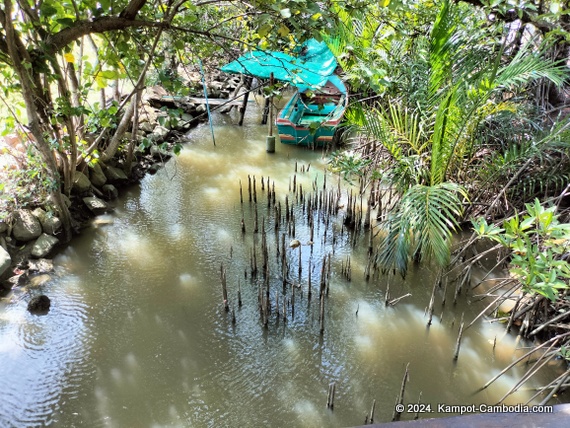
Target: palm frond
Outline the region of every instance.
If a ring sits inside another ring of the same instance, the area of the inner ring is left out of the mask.
[[[467,192],[460,186],[453,183],[443,183],[432,186],[418,185],[412,187],[404,194],[397,210],[388,221],[388,230],[381,243],[381,250],[379,256],[380,261],[385,268],[396,268],[402,275],[406,274],[408,261],[411,255],[419,252],[422,258],[434,260],[438,266],[444,266],[449,262],[450,254],[450,240],[452,232],[458,228],[458,221],[463,211],[463,201],[467,199]]]
[[[443,5],[434,23],[430,37],[430,45],[429,60],[431,71],[428,85],[430,98],[434,96],[443,86],[447,86],[443,83],[451,77],[452,58],[455,50],[454,36],[457,26],[455,8],[450,4],[449,0],[444,0]]]
[[[548,80],[557,86],[562,86],[567,78],[567,67],[560,63],[547,59],[540,53],[531,52],[529,44],[527,44],[522,47],[514,58],[505,66],[499,69],[496,76],[495,83],[496,87],[508,88],[523,85],[539,78],[543,78]]]

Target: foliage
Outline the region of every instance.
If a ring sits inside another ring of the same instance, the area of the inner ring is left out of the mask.
[[[475,231],[479,237],[492,239],[511,251],[510,270],[511,275],[522,283],[524,292],[542,295],[555,302],[559,290],[569,288],[570,270],[570,264],[562,257],[566,256],[570,250],[570,224],[560,223],[554,206],[547,208],[541,205],[539,200],[535,199],[534,203],[526,205],[526,214],[521,218],[517,215],[503,222],[503,229],[488,223],[483,217],[473,221]]]
[[[13,169],[6,169],[0,172],[4,181],[0,186],[0,212],[7,213],[13,210],[28,207],[34,207],[43,204],[53,189],[57,186],[57,182],[54,182],[49,175],[44,164],[38,154],[34,150],[30,148],[27,154],[27,161],[23,163],[21,168]]]
[[[459,225],[456,219],[461,216],[463,209],[463,202],[467,197],[466,191],[454,183],[441,183],[433,186],[428,186],[419,184],[411,187],[405,192],[395,211],[390,214],[387,224],[387,232],[381,241],[380,261],[387,268],[396,268],[404,277],[407,270],[408,259],[410,254],[417,255],[426,260],[433,259],[438,266],[445,266],[449,263],[450,255],[450,243],[452,232],[457,230]]]
[[[329,164],[329,169],[334,172],[338,172],[343,174],[345,180],[349,181],[352,176],[362,176],[364,169],[369,165],[370,161],[369,159],[364,159],[361,154],[353,151],[337,151],[331,154]]]
[[[427,2],[415,2],[413,6],[402,4],[397,7],[374,9],[381,22],[363,15],[356,25],[353,17],[346,16],[344,30],[328,40],[337,54],[350,46],[350,57],[340,55],[340,60],[348,69],[348,76],[359,85],[363,82],[375,82],[378,95],[372,97],[376,102],[371,106],[353,105],[346,116],[350,124],[369,141],[375,142],[382,150],[371,151],[369,166],[381,172],[375,174],[368,172],[369,177],[380,176],[385,185],[397,191],[400,201],[386,226],[389,239],[381,250],[381,260],[388,266],[396,266],[405,273],[407,257],[419,251],[424,256],[433,256],[440,265],[448,259],[449,250],[444,239],[463,211],[456,204],[452,210],[449,204],[461,193],[463,201],[467,199],[466,189],[473,190],[473,164],[485,140],[486,124],[499,120],[503,115],[517,113],[517,98],[513,96],[530,82],[545,79],[558,86],[564,83],[566,68],[547,58],[530,43],[524,44],[509,59],[505,54],[506,36],[500,43],[500,28],[483,24],[481,19],[469,9],[445,1],[437,5]],[[424,11],[407,32],[398,32],[387,24],[387,18],[395,14],[411,21],[416,8]],[[410,195],[428,195],[433,191],[440,195],[411,216],[412,201],[421,206],[420,199],[410,199]],[[440,213],[444,215],[439,222],[431,220]],[[420,236],[415,245],[411,245],[411,238]],[[369,154],[370,142],[363,147]],[[382,55],[381,50],[394,54]],[[445,231],[436,226],[448,227]]]

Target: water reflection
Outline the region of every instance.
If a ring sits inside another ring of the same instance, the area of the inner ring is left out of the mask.
[[[260,118],[250,112],[247,127],[235,127],[230,117],[217,117],[217,147],[212,146],[207,125],[196,129],[181,156],[120,199],[114,216],[105,216],[57,258],[59,276],[43,287],[55,303],[48,317],[28,316],[24,300],[3,309],[0,324],[0,425],[125,427],[194,426],[280,426],[297,427],[348,426],[361,424],[376,398],[376,422],[390,421],[406,363],[410,363],[410,380],[406,392],[406,402],[416,402],[421,391],[424,402],[456,404],[495,403],[517,380],[520,368],[479,394],[475,391],[515,357],[515,338],[502,334],[502,326],[481,322],[466,331],[458,363],[451,361],[462,313],[468,321],[483,307],[460,303],[442,308],[439,292],[433,326],[427,329],[425,315],[435,274],[427,266],[412,269],[406,282],[381,277],[364,282],[367,242],[353,249],[339,217],[328,226],[316,221],[314,244],[289,249],[290,235],[286,236],[286,251],[292,263],[292,281],[298,285],[294,318],[289,303],[286,321],[273,309],[267,331],[261,324],[257,296],[262,277],[252,278],[249,271],[251,250],[262,238],[252,233],[255,219],[247,193],[248,175],[257,177],[259,219],[266,218],[272,287],[271,302],[275,309],[282,281],[276,253],[284,232],[274,233],[272,212],[267,211],[267,192],[261,192],[260,177],[270,177],[281,204],[289,193],[295,162],[309,170],[295,177],[305,192],[324,186],[325,168],[321,154],[281,145],[273,156],[265,152],[265,128],[255,125]],[[331,255],[331,280],[323,338],[319,334],[319,305],[316,287],[310,304],[307,297],[308,275],[318,278],[324,256]],[[223,311],[219,264],[223,263],[227,271],[229,298],[237,323]],[[393,307],[384,307],[384,294],[389,280],[392,297],[413,294]],[[306,245],[311,232],[306,221],[297,221],[295,237]],[[337,382],[334,412],[324,407],[329,383]],[[351,255],[352,281],[340,275],[347,256]],[[522,391],[507,400],[511,403],[524,401],[532,394]],[[304,218],[301,206],[294,205],[295,216]],[[244,306],[236,305],[239,284]],[[243,187],[244,205],[239,200],[240,179]],[[241,218],[246,223],[247,235],[241,233]],[[336,178],[328,175],[329,186],[336,186]],[[303,271],[297,276],[299,253]],[[347,204],[343,194],[339,204]]]

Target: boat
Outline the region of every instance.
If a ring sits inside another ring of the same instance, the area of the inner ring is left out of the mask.
[[[255,50],[244,55],[221,68],[224,72],[242,74],[263,79],[273,78],[287,83],[295,88],[295,93],[278,115],[275,122],[278,130],[281,143],[316,147],[328,144],[334,140],[348,104],[348,94],[346,86],[335,72],[338,65],[334,56],[325,43],[311,39],[301,45],[293,56],[282,52]]]
[[[325,85],[315,90],[299,89],[277,116],[276,123],[281,143],[315,147],[320,147],[332,143],[334,139],[348,104],[348,96],[346,87],[340,78],[333,74],[328,79]]]

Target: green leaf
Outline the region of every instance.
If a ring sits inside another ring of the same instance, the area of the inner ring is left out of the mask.
[[[40,9],[40,16],[45,17],[50,17],[56,15],[58,11],[57,9],[48,3],[45,2],[41,4]]]
[[[287,36],[290,32],[289,28],[287,26],[283,25],[281,25],[278,30],[278,34],[283,37]]]
[[[75,21],[71,18],[65,17],[66,18],[62,18],[56,19],[56,23],[57,21],[63,28],[67,28],[72,26],[73,25]]]
[[[268,35],[272,28],[272,26],[268,24],[264,24],[266,25],[261,26],[258,31],[259,36],[262,38],[266,37]]]
[[[103,78],[111,80],[115,79],[118,77],[118,73],[114,70],[105,70],[100,73]]]
[[[528,217],[521,223],[520,228],[523,231],[528,229],[534,225],[535,219],[534,217]]]

